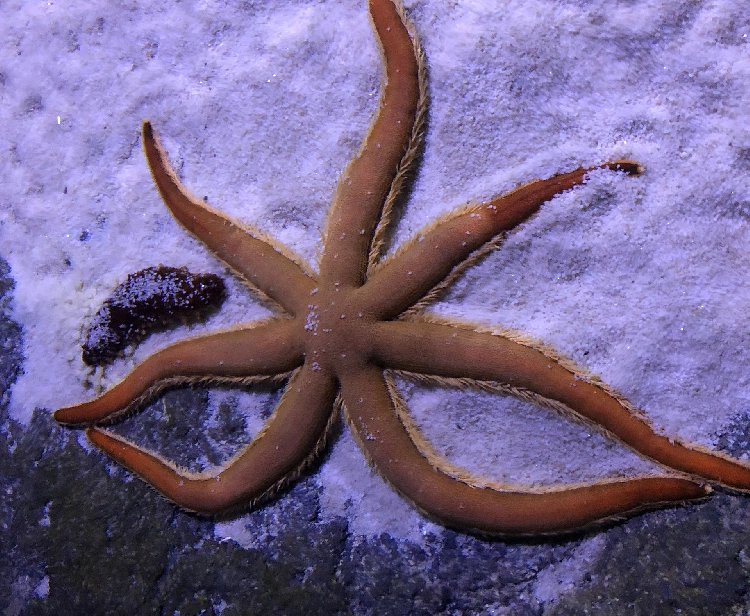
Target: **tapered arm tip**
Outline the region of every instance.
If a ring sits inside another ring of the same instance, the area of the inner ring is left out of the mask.
[[[59,424],[67,426],[82,426],[89,423],[86,419],[81,417],[78,406],[74,406],[72,407],[64,407],[53,412],[52,416]]]

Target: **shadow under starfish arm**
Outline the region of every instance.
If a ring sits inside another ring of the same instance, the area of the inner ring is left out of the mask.
[[[703,498],[710,493],[710,489],[687,479],[672,477],[649,477],[609,482],[603,482],[538,493],[500,490],[473,486],[442,471],[437,463],[419,450],[398,416],[393,398],[381,370],[372,366],[353,374],[345,374],[342,379],[342,397],[348,421],[370,461],[392,485],[423,511],[450,526],[501,535],[532,535],[574,531],[602,521],[665,504]]]
[[[250,504],[296,477],[322,446],[334,416],[332,410],[337,390],[335,378],[331,374],[304,366],[292,377],[274,413],[254,440],[242,451],[216,476],[208,477],[193,475],[178,469],[173,465],[102,430],[89,427],[87,434],[92,443],[113,459],[136,474],[171,501],[188,510],[208,515],[217,514]]]
[[[529,391],[549,400],[559,402],[580,416],[600,426],[637,452],[672,469],[700,477],[739,490],[750,490],[750,466],[722,454],[691,446],[655,433],[646,421],[637,416],[615,397],[596,385],[581,378],[541,352],[503,337],[442,324],[412,321],[380,323],[374,339],[374,360],[393,369],[446,378],[462,378],[480,381],[492,381]]]
[[[537,212],[543,204],[559,194],[583,183],[590,171],[606,168],[636,176],[643,171],[639,164],[628,160],[620,160],[592,168],[581,168],[543,180],[535,180],[489,202],[480,205],[468,206],[435,221],[375,270],[360,293],[364,296],[366,305],[379,319],[392,319],[418,302],[436,286],[445,280],[454,268],[459,267],[475,252],[504,232],[510,230]]]
[[[316,286],[315,280],[290,258],[281,253],[275,246],[254,236],[234,221],[190,197],[177,178],[149,122],[145,121],[142,127],[142,137],[145,156],[154,181],[165,204],[178,222],[207,246],[213,254],[241,274],[247,281],[276,302],[293,316],[304,312],[309,294]]]
[[[150,356],[140,364],[122,381],[94,400],[55,411],[53,416],[60,424],[79,425],[104,421],[124,413],[143,402],[154,389],[162,389],[163,382],[182,381],[187,382],[204,377],[224,378],[261,376],[274,376],[288,372],[300,366],[303,360],[302,353],[295,335],[295,325],[292,320],[285,319],[271,321],[254,327],[227,331],[199,337],[176,343]]]

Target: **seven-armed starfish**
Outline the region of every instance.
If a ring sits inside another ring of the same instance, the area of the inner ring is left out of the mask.
[[[529,534],[567,531],[647,507],[705,497],[711,489],[685,476],[653,476],[569,486],[554,490],[521,492],[483,481],[449,466],[432,452],[408,417],[388,371],[395,370],[442,382],[499,385],[579,415],[645,456],[675,470],[740,490],[750,490],[750,467],[727,457],[657,435],[629,404],[544,352],[500,336],[428,318],[417,309],[496,242],[500,235],[528,218],[553,196],[582,183],[588,170],[582,169],[529,183],[488,203],[463,208],[435,222],[389,258],[381,259],[384,233],[394,202],[421,142],[426,106],[424,59],[419,43],[407,28],[401,9],[388,0],[370,0],[369,8],[385,60],[386,80],[377,115],[359,153],[343,172],[330,211],[319,272],[315,275],[277,246],[187,195],[168,163],[148,121],[143,124],[143,144],[148,164],[162,199],[178,221],[243,278],[282,307],[287,315],[226,331],[179,342],[147,358],[121,382],[93,401],[56,411],[55,418],[63,424],[87,425],[90,441],[184,509],[210,514],[254,502],[294,477],[319,452],[339,406],[369,460],[393,486],[420,509],[448,525],[497,534]],[[290,377],[276,411],[256,438],[214,477],[195,476],[95,426],[137,407],[174,383],[251,381],[290,373]],[[602,166],[638,175],[638,164],[619,160]]]

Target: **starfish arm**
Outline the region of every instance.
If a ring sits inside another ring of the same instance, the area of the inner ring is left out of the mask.
[[[419,100],[418,66],[413,43],[395,5],[389,0],[369,0],[370,14],[385,57],[386,79],[377,116],[360,151],[343,172],[338,184],[327,224],[325,248],[321,262],[321,278],[347,286],[360,286],[365,278],[371,241],[392,181],[409,144]]]
[[[206,478],[188,475],[157,457],[103,430],[88,428],[87,434],[92,443],[116,461],[133,472],[174,503],[185,509],[208,515],[220,513],[254,501],[294,478],[305,465],[317,452],[329,428],[336,391],[336,380],[323,372],[316,372],[304,366],[293,376],[275,412],[258,436],[215,477]]]
[[[437,285],[450,276],[454,268],[462,267],[467,258],[502,233],[513,228],[534,214],[543,204],[562,192],[583,183],[587,173],[595,169],[580,168],[571,172],[560,174],[544,180],[535,180],[487,203],[465,208],[440,219],[418,235],[375,271],[361,291],[373,314],[382,319],[393,318],[419,301]],[[631,161],[618,161],[597,167],[624,171],[632,176],[640,173],[640,165]]]
[[[734,489],[750,490],[750,466],[722,454],[691,446],[655,433],[648,423],[636,415],[613,396],[596,385],[583,379],[539,351],[501,337],[446,325],[422,322],[387,322],[378,325],[373,351],[374,361],[389,368],[449,378],[466,378],[481,381],[494,381],[537,394],[551,401],[557,401],[589,421],[596,423],[625,444],[647,457],[675,470],[714,481]]]
[[[144,151],[153,179],[164,202],[177,221],[200,240],[219,258],[235,270],[250,283],[294,316],[304,311],[309,293],[315,288],[316,283],[300,266],[269,243],[254,236],[234,221],[190,197],[177,178],[149,122],[145,121],[142,128],[142,138]]]
[[[178,342],[152,355],[142,362],[122,381],[94,400],[55,411],[54,417],[58,422],[69,425],[90,424],[108,419],[126,412],[136,404],[148,397],[164,383],[207,377],[227,378],[252,376],[270,376],[290,371],[302,364],[302,354],[296,342],[294,321],[286,320],[273,320],[266,324],[251,328],[228,331]]]
[[[435,460],[428,459],[417,447],[400,419],[381,371],[374,366],[341,379],[342,396],[348,419],[370,461],[392,485],[426,513],[451,526],[504,535],[522,535],[554,533],[576,530],[604,520],[663,504],[701,498],[709,494],[707,489],[689,480],[671,477],[653,477],[584,485],[562,490],[539,493],[504,491],[483,487],[476,487],[443,472]]]

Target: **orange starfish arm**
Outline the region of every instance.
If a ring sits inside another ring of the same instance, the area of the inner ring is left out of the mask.
[[[362,290],[370,309],[377,318],[386,319],[394,318],[420,300],[474,252],[503,232],[513,228],[537,212],[543,204],[562,192],[583,183],[587,173],[600,167],[623,171],[634,176],[642,171],[636,162],[622,160],[587,169],[581,168],[543,180],[536,180],[526,184],[509,193],[484,204],[468,207],[437,220],[377,269]]]
[[[750,466],[719,453],[711,452],[656,434],[649,425],[602,388],[579,377],[539,351],[498,336],[440,324],[420,322],[390,322],[379,324],[374,347],[374,360],[395,369],[450,378],[465,378],[480,381],[493,381],[536,393],[544,398],[561,403],[579,415],[595,423],[638,452],[672,469],[707,479],[740,490],[750,490]]]
[[[343,172],[339,181],[327,224],[325,247],[320,266],[321,278],[347,286],[359,286],[364,282],[371,242],[393,179],[409,144],[419,99],[418,67],[412,40],[394,4],[388,0],[370,0],[369,7],[372,20],[384,54],[386,78],[378,114],[360,151]]]
[[[293,315],[304,312],[309,294],[316,285],[315,281],[296,263],[267,242],[255,237],[236,222],[190,197],[179,181],[157,139],[150,122],[144,121],[142,128],[142,138],[144,151],[153,179],[164,202],[178,222],[207,246],[213,254],[233,268],[250,283]]]
[[[216,476],[207,478],[193,476],[180,472],[160,458],[96,428],[88,428],[87,434],[92,443],[113,459],[136,474],[173,502],[188,510],[209,515],[223,512],[250,503],[293,478],[324,442],[331,418],[331,410],[336,394],[336,381],[330,374],[314,371],[304,366],[293,376],[275,412],[255,439]]]
[[[342,396],[348,420],[368,458],[392,485],[426,513],[451,526],[495,534],[514,535],[542,534],[576,530],[604,520],[663,504],[705,497],[710,490],[689,480],[671,477],[653,477],[592,484],[541,493],[528,493],[473,486],[442,471],[418,449],[397,414],[391,394],[380,370],[371,367],[342,378]]]
[[[171,382],[211,377],[223,378],[276,375],[291,371],[299,366],[304,359],[294,334],[296,328],[291,320],[276,320],[257,327],[227,331],[178,342],[152,355],[142,362],[122,381],[94,400],[58,410],[53,415],[56,421],[70,425],[87,424],[104,420],[122,414]]]

